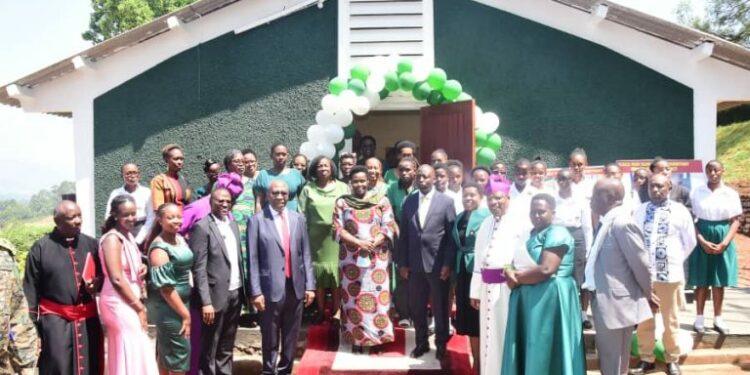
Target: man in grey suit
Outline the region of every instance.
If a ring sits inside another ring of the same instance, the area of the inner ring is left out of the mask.
[[[631,337],[635,326],[653,316],[652,308],[656,303],[656,298],[652,296],[650,265],[648,253],[644,246],[643,235],[627,208],[622,207],[624,188],[619,180],[611,179],[601,179],[595,185],[591,202],[592,213],[603,216],[591,248],[585,269],[585,278],[583,289],[590,291],[594,298],[592,307],[596,332],[596,343],[602,375],[627,375]]]
[[[260,313],[260,324],[262,340],[263,374],[275,374],[284,375],[291,374],[302,317],[303,307],[311,304],[315,296],[315,283],[312,269],[310,248],[307,229],[303,217],[296,212],[287,210],[286,206],[289,196],[288,186],[281,180],[275,180],[270,183],[267,196],[270,202],[264,209],[249,220],[247,230],[248,269],[250,274],[249,287],[252,302]],[[281,358],[279,359],[279,342],[281,342]]]
[[[400,224],[399,251],[399,272],[402,278],[407,278],[410,298],[409,307],[416,331],[416,346],[410,355],[416,359],[429,351],[427,316],[427,304],[430,299],[435,322],[436,359],[442,360],[446,354],[446,345],[449,334],[449,278],[454,265],[456,249],[451,237],[451,232],[455,219],[455,209],[453,199],[434,189],[435,171],[431,165],[421,165],[417,172],[416,184],[420,194],[410,194],[404,202]]]
[[[189,245],[194,254],[193,277],[195,286],[193,292],[192,305],[201,307],[202,319],[200,338],[201,345],[199,373],[203,375],[225,374],[232,375],[233,349],[242,306],[246,300],[244,289],[245,280],[243,272],[239,227],[229,216],[232,205],[232,196],[226,188],[218,188],[211,195],[211,214],[198,221],[190,230]]]

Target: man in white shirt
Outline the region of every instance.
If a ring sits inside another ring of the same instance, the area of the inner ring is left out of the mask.
[[[446,194],[453,198],[456,211],[456,216],[463,211],[463,193],[462,188],[464,176],[464,168],[462,163],[457,160],[449,160],[446,164],[448,167],[448,186],[446,190]]]
[[[536,193],[536,189],[528,183],[529,175],[531,164],[528,159],[522,158],[515,162],[514,171],[514,182],[511,186],[511,189],[509,195],[512,200],[522,195],[528,198],[532,197]]]
[[[105,220],[110,214],[110,205],[112,200],[117,196],[126,194],[132,196],[136,203],[136,224],[131,231],[137,243],[141,244],[148,234],[154,219],[154,215],[151,198],[151,192],[149,188],[139,183],[140,177],[139,167],[133,163],[125,163],[121,168],[121,174],[124,182],[123,186],[112,191],[107,201],[105,213]]]
[[[229,216],[232,206],[232,196],[226,188],[217,188],[211,195],[211,214],[197,222],[190,230],[189,245],[194,254],[193,277],[195,285],[191,305],[201,309],[202,320],[200,338],[201,346],[199,374],[206,375],[222,374],[232,375],[233,349],[242,306],[247,300],[244,287],[245,283],[241,253],[240,236],[238,226]]]
[[[649,181],[649,193],[650,201],[639,206],[634,213],[634,220],[644,233],[645,246],[649,254],[651,266],[651,278],[653,291],[659,299],[664,331],[662,338],[666,350],[667,373],[671,375],[680,374],[678,363],[680,352],[677,342],[679,326],[678,313],[682,300],[682,292],[685,279],[683,264],[697,244],[692,216],[688,210],[680,203],[669,199],[672,184],[670,178],[662,174],[654,174]],[[637,330],[641,362],[631,373],[638,374],[649,372],[655,368],[655,358],[653,352],[655,344],[655,320],[651,318],[640,324]]]

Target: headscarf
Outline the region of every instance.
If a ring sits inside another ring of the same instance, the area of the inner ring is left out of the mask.
[[[189,232],[193,225],[211,213],[211,206],[210,202],[211,196],[210,194],[202,198],[191,203],[184,208],[183,213],[183,221],[179,233],[184,236]],[[237,174],[232,172],[219,174],[212,190],[214,191],[220,188],[224,188],[228,190],[233,200],[242,194],[244,188],[241,177]],[[231,216],[231,211],[229,215]]]

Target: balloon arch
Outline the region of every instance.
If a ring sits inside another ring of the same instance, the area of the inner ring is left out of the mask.
[[[416,100],[425,101],[430,105],[470,100],[471,96],[463,91],[462,86],[457,80],[448,79],[446,72],[439,68],[429,69],[414,65],[410,58],[387,57],[376,57],[364,64],[354,65],[350,71],[350,77],[335,77],[328,84],[329,93],[322,98],[321,103],[322,108],[315,116],[316,123],[307,129],[307,142],[302,143],[299,152],[311,159],[320,155],[332,158],[345,146],[345,139],[352,139],[356,130],[353,124],[354,115],[365,115],[393,92],[400,90],[411,93]],[[475,114],[476,160],[478,165],[488,165],[493,162],[502,145],[502,139],[496,132],[501,121],[497,114],[490,112],[482,112],[481,107],[475,106]]]

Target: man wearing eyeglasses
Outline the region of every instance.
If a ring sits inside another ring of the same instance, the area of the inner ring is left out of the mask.
[[[304,306],[310,305],[315,299],[315,281],[313,274],[308,233],[303,216],[295,211],[290,211],[286,207],[289,196],[288,186],[281,180],[275,180],[270,183],[267,193],[269,204],[249,220],[247,231],[247,245],[250,275],[249,279],[250,301],[260,313],[260,323],[262,339],[263,374],[273,374],[284,375],[291,374],[295,355]],[[279,343],[281,343],[281,351],[279,354]]]
[[[136,224],[131,231],[137,243],[141,244],[146,237],[154,219],[154,214],[151,197],[151,190],[147,187],[140,184],[140,171],[138,166],[133,163],[124,163],[121,168],[121,173],[124,185],[112,191],[107,201],[105,213],[105,220],[110,214],[110,203],[117,196],[126,194],[132,196],[136,203]]]

